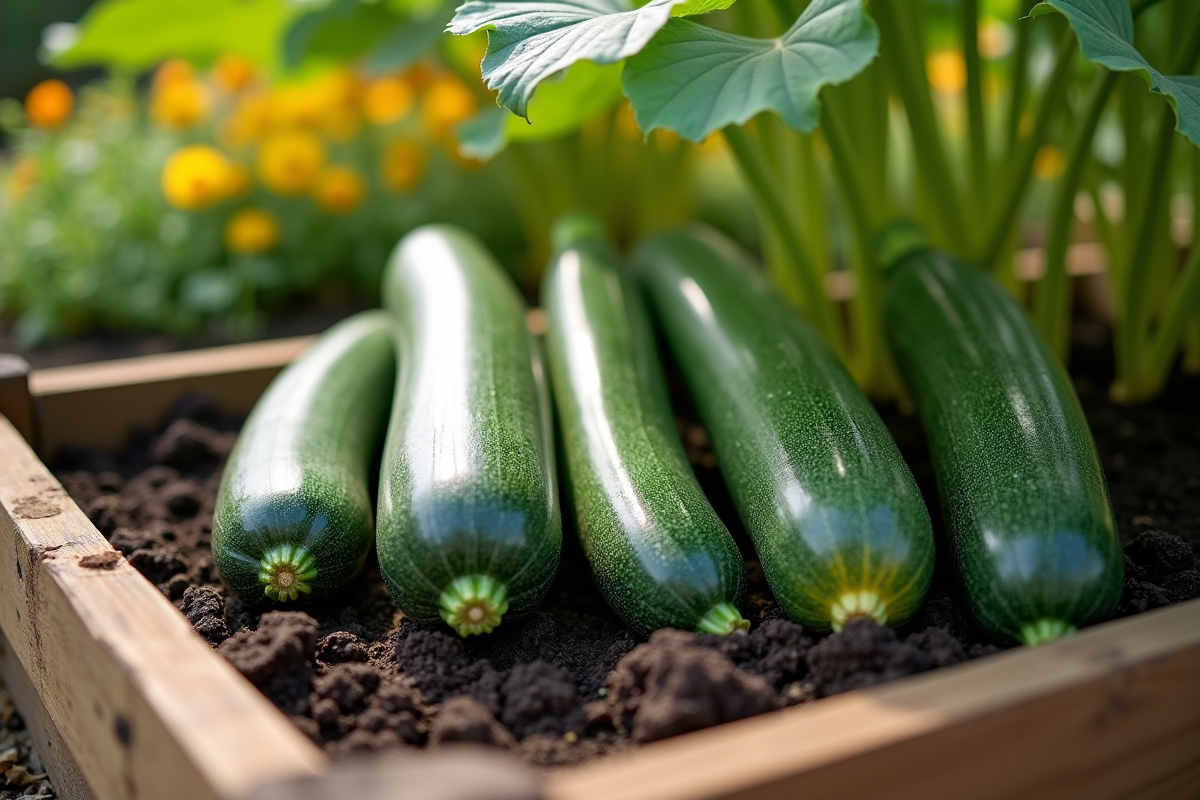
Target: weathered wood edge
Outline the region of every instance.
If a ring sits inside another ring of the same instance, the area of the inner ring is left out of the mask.
[[[309,346],[316,337],[307,336],[32,371],[29,377],[29,389],[36,407],[39,426],[38,452],[51,457],[62,444],[114,449],[124,446],[130,429],[155,423],[188,391],[200,391],[212,397],[225,412],[247,412],[275,375]]]
[[[157,590],[113,551],[5,418],[0,418],[0,626],[98,799],[164,797],[211,800],[239,797],[259,785],[324,771],[325,755],[194,633],[186,620]],[[80,560],[102,553],[109,559],[109,568],[87,568]]]
[[[1071,797],[1184,796],[1169,781],[1200,770],[1200,600],[1097,626],[1066,640],[1035,649],[1023,648],[966,664],[651,745],[634,754],[550,775],[543,789],[548,800],[699,800],[712,798],[859,797],[883,798],[974,797]]]
[[[36,431],[33,401],[29,385],[30,366],[27,361],[19,356],[7,353],[0,353],[0,415],[7,417],[17,430],[30,442],[36,442]]]

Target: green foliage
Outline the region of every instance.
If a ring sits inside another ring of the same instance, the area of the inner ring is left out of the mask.
[[[206,63],[225,53],[238,53],[271,70],[279,64],[278,40],[296,9],[286,0],[100,0],[79,23],[79,37],[69,49],[55,55],[53,64],[64,69],[95,65],[136,70],[146,69],[169,57],[182,57]]]
[[[1134,45],[1134,15],[1126,0],[1045,0],[1033,9],[1032,16],[1058,12],[1066,16],[1079,39],[1081,51],[1092,61],[1114,71],[1135,73],[1143,78],[1153,92],[1164,94],[1176,113],[1177,121],[1176,129],[1196,145],[1200,145],[1200,77],[1190,75],[1168,76],[1151,66]],[[1190,69],[1193,65],[1189,64],[1183,68]]]
[[[772,39],[756,39],[717,30],[684,20],[673,20],[638,54],[628,61],[623,83],[643,132],[666,127],[695,142],[730,124],[742,125],[762,111],[775,110],[795,131],[808,132],[816,127],[819,114],[818,94],[823,86],[845,82],[866,68],[878,51],[878,33],[858,0],[815,0],[783,36]]]
[[[626,0],[554,0],[532,3],[519,0],[468,0],[457,12],[449,28],[451,33],[463,35],[490,28],[487,53],[482,64],[482,75],[489,88],[498,90],[498,103],[527,119],[531,96],[542,81],[580,61],[587,60],[602,65],[614,64],[639,52],[669,20],[677,8],[683,13],[703,13],[732,4],[733,0],[653,0],[636,9]]]

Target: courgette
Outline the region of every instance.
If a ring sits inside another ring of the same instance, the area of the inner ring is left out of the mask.
[[[917,609],[930,583],[935,558],[929,515],[909,470],[877,412],[820,338],[785,302],[735,246],[712,231],[695,229],[661,234],[645,242],[634,255],[638,275],[715,448],[718,463],[777,600],[792,618],[815,630],[838,630],[851,617],[865,616],[887,624],[900,624]]]
[[[630,626],[642,632],[671,627],[726,634],[749,627],[736,608],[743,584],[743,560],[731,536],[703,494],[681,445],[667,396],[654,338],[635,286],[622,271],[617,257],[604,240],[598,223],[587,217],[567,217],[555,227],[557,253],[544,277],[540,299],[549,319],[546,349],[578,533],[595,580],[610,605]]]
[[[248,602],[283,602],[328,597],[351,581],[363,565],[372,541],[372,500],[367,481],[387,423],[394,382],[395,361],[390,318],[382,311],[363,312],[330,328],[309,350],[277,376],[255,406],[240,433],[222,476],[213,516],[212,551],[222,580]]]
[[[934,464],[947,533],[961,582],[976,620],[991,637],[1033,645],[1064,636],[1079,627],[1112,615],[1122,590],[1123,559],[1102,470],[1083,412],[1067,375],[1017,303],[999,283],[981,271],[922,245],[909,229],[899,227],[880,243],[884,251],[893,251],[885,302],[885,329],[898,368],[925,427]]]
[[[540,601],[555,573],[561,549],[561,521],[556,488],[552,418],[539,347],[525,326],[525,305],[511,281],[476,237],[455,227],[432,225],[416,229],[401,240],[388,263],[383,282],[384,305],[395,318],[398,367],[395,398],[382,458],[378,507],[377,548],[383,579],[401,611],[416,621],[444,620],[462,636],[491,632],[504,616],[528,612]]]

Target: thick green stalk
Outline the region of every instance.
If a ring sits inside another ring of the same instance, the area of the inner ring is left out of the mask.
[[[883,339],[880,325],[882,317],[877,265],[874,261],[874,243],[875,233],[868,199],[869,191],[848,133],[841,120],[838,102],[825,102],[823,112],[822,130],[829,145],[834,167],[853,230],[858,257],[852,260],[858,285],[855,300],[855,310],[851,320],[855,333],[855,359],[857,363],[860,383],[869,388],[874,388],[880,377],[879,373]]]
[[[758,209],[771,227],[799,275],[805,294],[805,309],[811,322],[839,357],[844,357],[846,352],[844,337],[834,318],[833,310],[823,290],[823,275],[812,262],[798,232],[792,224],[786,203],[763,155],[750,135],[739,126],[731,125],[723,129],[723,134],[739,166],[745,182],[756,202]]]
[[[1146,364],[1140,363],[1141,345],[1148,325],[1147,302],[1150,281],[1148,275],[1136,273],[1140,264],[1146,272],[1150,267],[1143,262],[1151,251],[1159,215],[1163,212],[1168,186],[1167,178],[1174,133],[1173,110],[1165,104],[1154,144],[1144,190],[1141,194],[1142,202],[1132,208],[1127,208],[1127,214],[1134,213],[1131,245],[1126,255],[1124,289],[1116,294],[1121,307],[1117,314],[1115,328],[1116,371],[1117,379],[1112,391],[1114,398],[1126,402],[1139,400],[1149,395],[1149,387],[1142,385]]]
[[[1065,264],[1073,227],[1075,196],[1091,151],[1091,145],[1103,111],[1116,84],[1117,73],[1105,70],[1094,78],[1086,99],[1082,119],[1076,122],[1068,148],[1067,165],[1052,197],[1049,235],[1046,247],[1045,275],[1035,288],[1034,313],[1038,326],[1056,355],[1065,359],[1067,348],[1067,318],[1069,314],[1069,299],[1066,289],[1070,282]]]
[[[830,264],[832,259],[829,232],[830,228],[820,165],[815,150],[815,133],[798,134],[790,138],[794,143],[794,149],[799,187],[798,196],[801,201],[801,211],[808,225],[808,243],[815,263],[821,265]]]
[[[966,69],[966,85],[968,112],[968,162],[971,181],[971,193],[976,203],[981,203],[984,196],[987,179],[987,143],[982,92],[982,68],[978,46],[979,0],[961,0],[962,9],[961,18],[962,47]]]
[[[1147,388],[1152,392],[1157,391],[1165,383],[1174,357],[1177,352],[1186,327],[1195,320],[1200,309],[1200,249],[1194,239],[1181,278],[1174,284],[1169,305],[1158,327],[1150,349]]]
[[[1028,83],[1028,62],[1031,43],[1032,23],[1026,18],[1039,0],[1022,0],[1015,25],[1016,35],[1012,56],[1009,83],[1009,95],[1008,128],[1006,140],[1007,159],[1000,164],[1001,168],[1013,155],[1019,139],[1020,122],[1023,112]]]
[[[1005,166],[1003,186],[999,202],[993,206],[997,211],[989,216],[983,248],[975,262],[988,271],[994,271],[1011,231],[1032,176],[1034,163],[1038,152],[1045,140],[1051,119],[1060,111],[1065,91],[1071,76],[1073,60],[1078,45],[1074,32],[1066,31],[1061,40],[1055,67],[1040,103],[1030,135],[1020,141],[1017,151]]]
[[[893,79],[905,106],[912,135],[914,152],[921,176],[928,182],[928,190],[923,194],[934,206],[933,222],[937,238],[960,253],[968,250],[968,238],[961,192],[951,172],[945,146],[933,106],[919,34],[914,21],[910,20],[911,9],[898,10],[896,0],[874,0],[872,10],[880,29],[895,57]]]

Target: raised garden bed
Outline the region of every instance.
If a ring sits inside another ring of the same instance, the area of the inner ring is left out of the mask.
[[[607,740],[572,709],[599,714],[598,691],[613,685],[600,668],[593,685],[572,674],[578,697],[539,731],[522,728],[518,711],[508,720],[526,760],[541,764],[576,761],[576,752],[632,751],[549,773],[540,786],[546,797],[688,798],[750,796],[930,796],[952,792],[1004,797],[1026,791],[1064,796],[1186,795],[1200,775],[1200,602],[1194,601],[1094,627],[1066,641],[1033,650],[1021,649],[636,748],[615,724]],[[67,774],[72,760],[95,797],[237,797],[257,788],[266,798],[300,790],[278,782],[311,777],[304,796],[343,796],[350,776],[331,771],[329,758],[196,634],[166,598],[120,557],[10,425],[0,422],[0,624],[11,643],[4,648],[6,669],[22,666],[45,710],[21,709],[67,745],[58,762],[46,757],[53,777]],[[192,390],[206,393],[218,405],[203,412],[214,431],[246,411],[273,373],[303,348],[304,339],[32,373],[27,382],[18,371],[0,386],[1,409],[48,455],[66,445],[115,450],[135,425],[151,430],[173,404]],[[770,681],[775,705],[804,700],[881,677],[985,652],[954,619],[952,598],[932,597],[924,617],[895,639],[871,630],[839,640],[871,664],[854,666],[854,654],[831,655],[828,683],[812,670],[814,643],[765,641],[761,619],[772,616],[771,600],[752,591],[758,647],[781,657],[790,649],[805,663],[765,665],[763,654],[729,652],[744,675]],[[435,662],[467,658],[440,694],[415,673],[413,742],[428,739],[435,718],[422,706],[470,689],[461,672],[494,670],[496,680],[514,680],[512,664],[537,662],[537,625],[515,626],[507,641],[520,653],[485,652],[488,645],[442,654],[437,631],[387,638],[393,619],[367,579],[357,598],[354,639],[320,640],[325,650],[294,664],[323,673],[340,660],[339,674],[353,673],[359,645],[378,670],[405,641]],[[1155,527],[1156,504],[1195,537],[1196,522],[1186,523],[1186,473],[1171,497],[1151,496],[1144,477],[1166,432],[1146,429],[1152,418],[1090,402],[1093,425],[1150,445],[1120,448],[1121,467],[1103,450],[1124,532]],[[162,460],[168,445],[160,435],[107,466],[60,454],[56,464],[81,501],[90,502],[79,467],[90,467],[99,493],[115,495],[141,485],[148,501],[169,502],[142,470],[155,444]],[[101,521],[92,506],[92,516],[153,579],[203,621],[205,594],[187,588],[213,580],[196,554],[154,576],[156,548],[116,536],[115,520]],[[335,697],[329,680],[310,703],[307,687],[296,695],[298,724],[335,754],[373,745],[361,712],[348,722],[318,720],[312,706]],[[203,516],[213,464],[180,464],[177,511]],[[545,616],[565,630],[575,621],[605,619],[586,587],[565,600],[552,597]],[[1144,538],[1143,581],[1128,588],[1126,610],[1159,604],[1148,573],[1158,547]],[[614,662],[635,643],[616,626],[587,643],[609,643],[583,660]],[[305,632],[303,619],[275,625],[316,641],[340,626],[329,612],[316,611],[318,632]],[[240,668],[255,677],[252,637],[241,634],[242,645],[224,645]],[[223,640],[238,615],[209,609],[210,639]],[[931,622],[951,626],[944,645],[960,655],[939,656],[925,629]],[[420,756],[393,769],[434,770],[439,759]],[[687,431],[703,475],[706,458],[700,435]],[[919,434],[900,424],[900,445],[919,447]],[[282,704],[289,693],[267,677],[259,682]],[[687,642],[698,664],[719,650]],[[531,668],[519,681],[532,686],[551,680]],[[572,588],[569,556],[555,593]],[[529,787],[498,766],[514,793]],[[773,626],[786,641],[787,623]],[[378,620],[358,612],[374,606]]]

